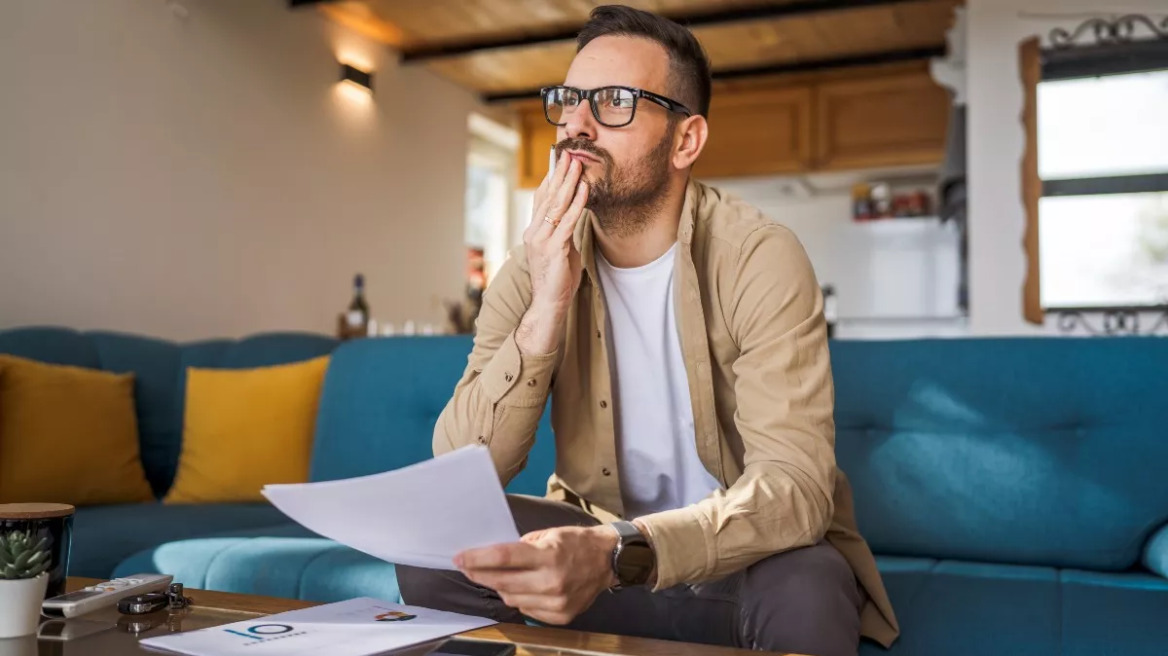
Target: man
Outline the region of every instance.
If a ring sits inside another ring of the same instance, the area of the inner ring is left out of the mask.
[[[888,646],[899,631],[871,553],[854,526],[850,488],[834,459],[833,389],[822,301],[815,275],[797,238],[752,208],[688,178],[707,139],[710,66],[696,38],[681,26],[651,14],[623,7],[598,7],[578,37],[578,51],[563,86],[544,90],[547,119],[558,126],[555,167],[535,194],[533,218],[523,242],[486,292],[469,365],[438,421],[433,441],[436,454],[476,443],[487,446],[504,484],[522,470],[549,393],[558,461],[547,499],[508,497],[523,540],[464,552],[455,559],[460,573],[399,567],[399,581],[406,602],[516,622],[528,619],[586,630],[828,656],[856,655],[861,632]]]

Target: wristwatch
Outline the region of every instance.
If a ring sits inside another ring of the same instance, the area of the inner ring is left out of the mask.
[[[656,564],[655,555],[646,537],[629,521],[618,521],[610,524],[618,536],[618,542],[612,554],[612,568],[619,583],[612,590],[647,584]]]

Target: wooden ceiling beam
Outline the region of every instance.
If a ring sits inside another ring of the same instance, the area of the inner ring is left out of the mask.
[[[934,0],[796,0],[783,4],[769,4],[679,16],[667,15],[670,19],[692,28],[731,23],[783,18],[852,10],[888,5],[930,2]],[[486,51],[515,48],[573,40],[583,25],[579,25],[569,29],[562,29],[546,33],[504,38],[486,38],[474,41],[445,45],[429,46],[403,50],[402,62],[419,62],[464,56]]]
[[[711,74],[714,81],[735,80],[751,77],[813,72],[826,70],[864,67],[914,61],[922,61],[946,55],[947,49],[945,43],[930,47],[889,51],[856,56],[757,66],[716,71]],[[482,96],[483,101],[488,103],[530,100],[539,96],[539,89],[529,89],[521,91],[502,93],[489,93]]]
[[[904,49],[852,56],[797,62],[754,66],[716,71],[711,74],[714,81],[738,79],[768,75],[814,72],[832,69],[854,68],[929,59],[946,56],[947,48],[945,44],[939,44],[932,47]]]
[[[396,24],[382,19],[373,12],[367,4],[359,2],[338,2],[334,0],[299,0],[303,2],[315,2],[319,4],[318,10],[333,21],[368,37],[385,44],[393,48],[400,49],[405,40],[405,34]]]

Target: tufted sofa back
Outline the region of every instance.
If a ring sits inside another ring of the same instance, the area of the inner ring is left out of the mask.
[[[837,458],[853,484],[859,529],[877,553],[1115,570],[1134,566],[1150,533],[1168,521],[1168,339],[1125,336],[1121,338],[1009,338],[881,342],[837,341],[831,347],[836,394]]]
[[[473,341],[469,336],[428,336],[361,340],[345,343],[334,352],[326,378],[319,411],[311,474],[312,480],[331,480],[388,471],[431,458],[434,426],[466,365]],[[550,413],[545,413],[527,467],[508,486],[508,491],[543,496],[547,481],[554,468],[554,443],[548,417]]]

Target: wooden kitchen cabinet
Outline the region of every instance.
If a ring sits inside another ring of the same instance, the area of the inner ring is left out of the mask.
[[[556,144],[556,127],[547,122],[540,104],[529,106],[519,109],[520,149],[518,155],[518,187],[534,189],[540,185],[548,170],[548,152]]]
[[[826,82],[815,85],[816,126],[814,170],[834,170],[939,163],[943,156],[950,109],[950,94],[932,80],[926,71]]]
[[[727,177],[799,172],[808,169],[812,160],[812,93],[808,87],[745,91],[713,98],[709,118],[709,136],[706,146],[694,166],[693,175],[699,178]]]

